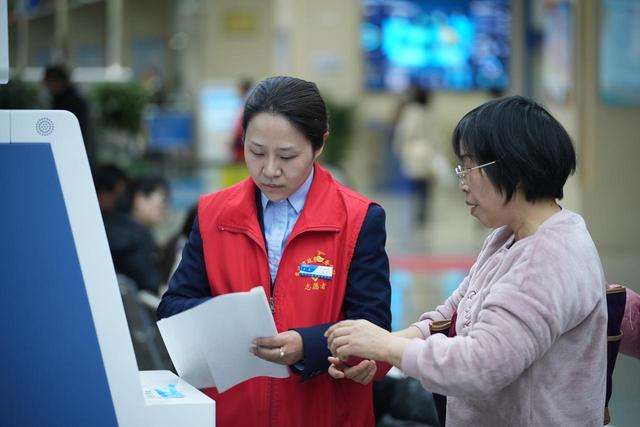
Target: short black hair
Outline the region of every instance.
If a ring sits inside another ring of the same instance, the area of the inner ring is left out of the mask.
[[[52,80],[56,80],[61,82],[67,86],[70,82],[70,75],[66,67],[62,65],[56,64],[58,65],[51,65],[46,68],[44,74],[44,81]]]
[[[96,168],[93,173],[94,183],[97,193],[114,191],[119,183],[121,182],[127,185],[129,181],[129,178],[124,170],[113,164],[105,164]]]
[[[431,94],[430,90],[424,87],[416,85],[411,85],[408,90],[409,97],[409,101],[425,106],[429,104],[431,99]]]
[[[242,125],[245,132],[251,120],[260,113],[264,112],[274,115],[281,115],[287,120],[310,141],[314,151],[320,150],[324,143],[324,135],[328,130],[328,114],[326,106],[315,83],[288,76],[275,76],[261,81],[251,91],[245,104]]]
[[[169,184],[164,178],[157,176],[146,176],[144,177],[138,178],[131,182],[126,195],[122,202],[122,209],[126,212],[131,212],[133,208],[133,203],[136,195],[141,194],[146,197],[156,191],[160,190],[169,193]]]
[[[169,191],[169,186],[167,180],[161,177],[157,176],[150,176],[146,177],[142,177],[135,180],[131,185],[131,191],[134,195],[139,193],[144,194],[146,197],[155,191],[160,190]]]
[[[462,159],[462,151],[479,165],[493,161],[498,162],[482,170],[495,186],[506,195],[506,202],[510,201],[516,191],[521,188],[527,201],[532,202],[541,199],[563,199],[563,187],[568,177],[576,171],[576,156],[571,139],[564,127],[541,105],[530,99],[520,96],[510,96],[486,102],[465,115],[456,126],[452,139],[453,149],[457,157]]]

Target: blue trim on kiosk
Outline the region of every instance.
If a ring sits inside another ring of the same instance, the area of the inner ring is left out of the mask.
[[[31,144],[0,144],[0,268],[2,280],[0,284],[0,326],[2,324],[0,362],[3,370],[0,417],[2,425],[38,426],[47,425],[116,426],[117,422],[86,291],[50,144],[35,143]]]

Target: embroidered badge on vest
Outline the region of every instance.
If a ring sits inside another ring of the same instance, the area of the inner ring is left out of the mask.
[[[295,275],[301,277],[310,278],[311,282],[305,282],[305,290],[311,291],[322,290],[326,290],[328,285],[326,281],[332,279],[333,275],[333,266],[330,260],[326,258],[326,254],[324,252],[317,250],[315,255],[312,259],[311,257],[304,260],[298,265]]]

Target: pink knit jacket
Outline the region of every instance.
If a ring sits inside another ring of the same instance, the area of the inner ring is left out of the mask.
[[[604,275],[598,253],[582,218],[569,210],[563,209],[545,221],[533,235],[515,242],[513,232],[505,227],[496,230],[487,238],[476,263],[456,291],[442,304],[433,311],[424,313],[416,325],[426,338],[413,340],[403,354],[402,368],[405,373],[420,380],[426,389],[447,395],[447,426],[602,426],[606,379],[606,333],[607,319]],[[431,321],[449,319],[456,308],[458,312],[456,326],[457,336],[451,339],[439,334],[429,335]]]

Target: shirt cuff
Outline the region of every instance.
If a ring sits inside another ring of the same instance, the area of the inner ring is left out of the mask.
[[[418,359],[421,351],[426,342],[426,341],[418,338],[414,338],[405,349],[402,356],[401,365],[401,370],[407,375],[414,378],[419,379],[419,374]]]
[[[414,326],[418,328],[422,333],[424,339],[428,338],[431,334],[430,325],[431,327],[432,320],[425,320],[417,322],[416,322],[411,325]]]
[[[328,370],[329,364],[327,359],[330,354],[328,348],[327,340],[324,336],[325,331],[334,323],[327,323],[305,328],[292,328],[301,335],[303,343],[303,360],[291,366],[292,370],[296,373],[301,375],[303,381],[324,373]]]

